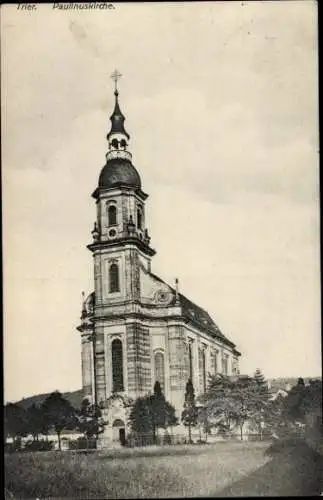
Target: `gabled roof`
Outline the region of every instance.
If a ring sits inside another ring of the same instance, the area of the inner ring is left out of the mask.
[[[224,343],[233,348],[235,347],[235,344],[228,339],[221,331],[217,325],[211,317],[208,312],[190,300],[185,296],[179,292],[178,296],[183,316],[188,320],[195,326],[212,337],[220,340]],[[158,276],[150,272],[149,274],[162,283],[167,285],[172,291],[174,296],[172,303],[170,305],[174,306],[176,298],[176,292],[174,288],[169,285]],[[235,350],[236,355],[240,355],[240,352]]]
[[[184,316],[193,324],[213,337],[223,341],[223,342],[232,347],[236,346],[221,332],[221,331],[217,325],[211,317],[208,312],[190,300],[182,294],[179,294],[180,303],[182,307],[182,311]]]

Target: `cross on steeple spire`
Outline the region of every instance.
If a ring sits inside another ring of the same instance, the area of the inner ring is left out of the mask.
[[[127,142],[130,137],[124,128],[124,124],[125,118],[121,112],[118,100],[119,92],[118,94],[117,81],[121,78],[122,74],[116,69],[111,75],[111,79],[113,79],[115,84],[115,89],[114,93],[115,97],[115,105],[114,110],[110,118],[111,122],[111,129],[108,135],[107,134],[107,138],[110,142],[110,136],[116,133],[124,135],[126,142],[125,146],[127,146]],[[117,140],[119,141],[122,139],[118,138]]]
[[[118,95],[117,83],[118,81],[122,76],[122,75],[117,69],[111,74],[111,78],[114,80],[115,84],[115,95]]]

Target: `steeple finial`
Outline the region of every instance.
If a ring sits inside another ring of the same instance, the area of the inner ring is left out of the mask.
[[[107,136],[110,145],[110,139],[113,134],[118,134],[118,137],[116,139],[118,142],[118,148],[113,147],[113,149],[119,149],[120,145],[124,150],[127,146],[127,142],[130,138],[129,134],[125,131],[124,124],[125,118],[120,109],[118,99],[119,91],[118,93],[117,82],[122,77],[121,73],[116,69],[111,75],[111,77],[114,81],[115,85],[115,89],[114,93],[115,97],[115,105],[114,110],[110,118],[111,122],[111,129]],[[119,137],[124,136],[123,138],[125,142],[120,143],[123,140]]]
[[[118,80],[122,77],[122,75],[116,68],[115,71],[111,74],[111,78],[114,80],[115,84],[115,91],[114,93],[116,97],[118,96],[118,92],[117,85]]]

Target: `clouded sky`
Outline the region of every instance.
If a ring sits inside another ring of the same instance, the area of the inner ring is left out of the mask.
[[[251,373],[259,366],[267,377],[321,375],[318,173],[318,100],[316,3],[311,1],[291,2],[246,2],[159,4],[116,4],[114,10],[72,11],[53,9],[51,5],[38,5],[36,12],[20,12],[12,5],[1,8],[2,60],[2,97],[3,175],[5,399],[10,400],[46,391],[81,388],[80,337],[75,328],[79,322],[82,289],[88,294],[93,290],[92,257],[87,249],[95,216],[95,203],[91,197],[106,156],[109,119],[113,106],[113,83],[109,76],[116,67],[121,71],[120,101],[130,135],[134,163],[141,175],[144,191],[149,193],[146,210],[152,246],[157,250],[151,269],[171,284],[179,277],[181,292],[208,310],[223,331],[242,350],[241,371]]]

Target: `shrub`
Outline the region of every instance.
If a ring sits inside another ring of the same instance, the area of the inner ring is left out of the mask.
[[[17,440],[17,441],[5,443],[4,447],[4,451],[8,453],[18,452],[21,451],[22,447],[21,444],[21,440]]]
[[[165,434],[163,438],[163,444],[167,445],[171,445],[172,443],[172,439],[170,435],[169,434]]]
[[[96,444],[97,444],[95,439],[87,439],[83,437],[74,440],[70,440],[69,443],[69,449],[72,450],[79,450],[96,449]]]
[[[138,447],[149,446],[155,444],[154,438],[152,434],[150,433],[143,433],[141,434],[133,432],[131,433],[130,433],[127,439],[125,446],[128,447]]]
[[[303,447],[304,443],[302,439],[294,436],[295,437],[288,437],[280,439],[275,440],[269,447],[266,451],[265,454],[270,456],[275,454],[277,453],[281,453],[285,451],[290,451],[296,448]]]
[[[29,441],[25,442],[24,449],[24,451],[48,451],[53,449],[55,444],[51,441],[41,440],[39,441]]]

